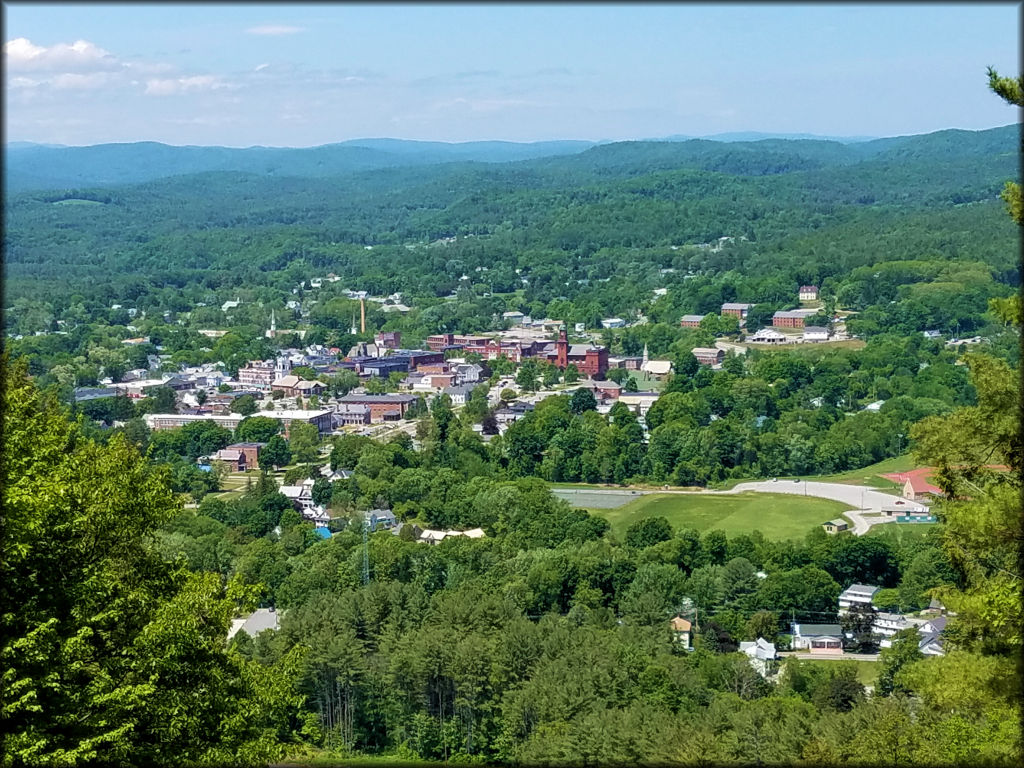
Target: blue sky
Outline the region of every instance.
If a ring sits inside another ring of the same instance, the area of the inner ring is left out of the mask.
[[[52,4],[4,3],[6,140],[75,144],[151,140],[174,144],[310,146],[366,136],[448,141],[582,139],[615,140],[742,131],[884,136],[929,132],[945,128],[982,129],[1015,122],[1020,115],[986,90],[985,66],[1015,75],[1019,64],[1020,4],[587,5],[339,4],[289,5]]]

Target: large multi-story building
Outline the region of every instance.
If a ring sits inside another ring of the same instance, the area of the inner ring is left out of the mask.
[[[479,336],[474,336],[446,333],[428,336],[426,340],[427,347],[434,351],[440,351],[449,347],[465,347],[474,344],[479,344],[488,341],[487,337]]]
[[[156,431],[181,427],[197,421],[211,422],[226,429],[235,430],[244,417],[237,414],[223,416],[200,414],[147,414],[144,418],[150,429]],[[288,410],[284,411],[265,411],[253,415],[264,416],[279,420],[282,424],[285,437],[290,434],[290,425],[297,420],[314,424],[322,434],[333,430],[331,411],[323,410]]]
[[[723,350],[715,348],[706,348],[698,347],[693,349],[692,353],[699,364],[712,366],[721,364],[726,354]]]
[[[704,319],[705,315],[691,314],[687,314],[682,317],[680,323],[681,327],[695,328],[699,327],[702,320]]]
[[[772,326],[776,328],[803,328],[805,321],[805,314],[799,311],[778,311],[773,314],[772,321]]]
[[[239,369],[237,379],[240,385],[246,388],[257,389],[261,391],[269,391],[274,381],[288,375],[291,369],[291,362],[287,357],[283,356],[274,361],[250,361],[246,366]]]
[[[408,409],[417,399],[415,395],[401,394],[369,395],[365,394],[350,394],[339,399],[339,406],[346,404],[366,406],[370,412],[370,420],[374,423],[385,421],[397,421],[404,417]]]
[[[749,303],[740,303],[728,302],[721,305],[721,315],[731,315],[744,320],[747,316],[749,309],[756,305]]]

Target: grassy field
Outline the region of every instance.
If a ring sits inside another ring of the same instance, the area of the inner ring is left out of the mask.
[[[848,662],[856,665],[857,675],[858,681],[863,685],[869,685],[874,686],[877,682],[880,662],[876,661],[854,661],[852,660]],[[834,665],[841,662],[826,660],[818,660],[800,659],[804,664],[827,665]]]
[[[832,482],[853,485],[863,485],[882,490],[892,490],[897,491],[901,488],[896,483],[878,476],[885,473],[907,472],[918,466],[909,455],[892,458],[858,469],[836,474],[816,476],[802,476],[798,478],[811,481]],[[765,478],[746,478],[730,480],[714,487],[725,489],[729,489],[741,483],[761,480]],[[780,476],[779,480],[790,479],[797,479],[793,476]]]
[[[899,546],[921,538],[929,532],[939,527],[940,523],[890,523],[883,525],[873,525],[865,535],[887,540],[892,544]]]
[[[713,529],[723,530],[729,536],[760,530],[768,540],[800,539],[816,526],[836,517],[849,508],[841,503],[820,498],[752,492],[727,496],[664,494],[648,494],[615,509],[591,509],[592,513],[607,519],[616,533],[621,536],[632,523],[648,517],[663,516],[676,528],[692,528],[701,532]]]
[[[863,468],[829,476],[823,476],[815,479],[828,482],[835,482],[858,485],[867,485],[881,489],[895,489],[900,488],[897,484],[889,480],[879,477],[880,474],[906,472],[914,469],[918,466],[908,454],[888,459]]]

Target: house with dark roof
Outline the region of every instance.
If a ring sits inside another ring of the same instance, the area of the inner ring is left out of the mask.
[[[843,654],[842,637],[842,630],[839,624],[814,624],[795,623],[791,624],[792,646],[794,650],[804,649],[816,654],[834,654],[839,655]]]

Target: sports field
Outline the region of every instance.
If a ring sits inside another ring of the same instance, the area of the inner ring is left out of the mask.
[[[614,531],[621,537],[632,523],[648,517],[664,516],[675,529],[691,528],[701,532],[713,529],[723,530],[729,536],[760,530],[766,538],[775,540],[800,539],[816,526],[839,516],[850,507],[838,502],[820,498],[768,493],[749,492],[735,495],[673,494],[650,494],[639,497],[617,508],[602,508],[590,507],[589,511],[608,520]]]

